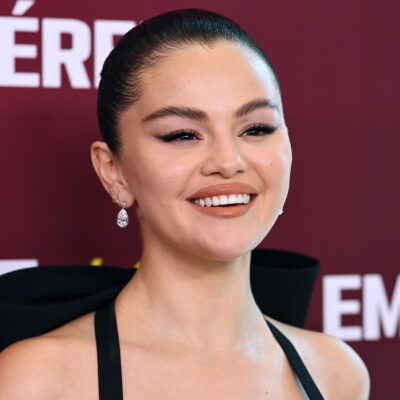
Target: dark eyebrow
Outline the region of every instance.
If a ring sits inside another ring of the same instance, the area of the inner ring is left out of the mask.
[[[143,123],[161,118],[172,116],[176,116],[184,118],[187,118],[199,121],[208,121],[208,117],[206,113],[199,109],[191,107],[175,106],[167,106],[156,111],[150,114],[143,119],[142,122]],[[265,98],[257,98],[245,104],[235,111],[234,115],[237,119],[249,113],[260,108],[269,108],[276,109],[279,113],[279,108],[272,100]]]

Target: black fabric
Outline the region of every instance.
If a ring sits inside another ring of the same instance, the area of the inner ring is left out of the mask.
[[[310,400],[324,400],[324,399],[306,367],[303,362],[294,346],[284,334],[270,322],[266,320],[268,326],[276,339],[284,351],[287,357],[299,380],[308,396]]]
[[[74,266],[43,266],[13,271],[0,276],[0,351],[14,342],[48,332],[82,315],[93,311],[115,298],[136,272],[135,268],[128,269],[108,266],[97,267],[91,266]],[[256,302],[263,313],[283,322],[300,327],[304,326],[313,289],[320,267],[318,260],[306,255],[289,251],[270,249],[257,249],[252,252],[250,272],[251,287]]]
[[[97,354],[98,366],[99,400],[109,399],[114,400],[123,399],[122,378],[120,350],[117,325],[114,307],[114,300],[96,310],[95,315],[95,330]]]
[[[99,400],[123,400],[123,392],[120,350],[114,300],[96,311],[95,316],[95,326],[98,366]],[[310,400],[324,400],[324,399],[295,348],[285,335],[269,321],[265,319],[268,326],[285,353],[288,360]]]

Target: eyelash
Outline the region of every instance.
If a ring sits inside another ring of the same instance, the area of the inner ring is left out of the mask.
[[[160,139],[166,142],[175,142],[188,141],[194,139],[198,139],[198,135],[196,131],[190,130],[182,130],[165,135],[160,137]],[[277,128],[273,126],[264,124],[254,124],[247,128],[247,130],[243,133],[252,132],[262,132],[262,134],[249,135],[252,136],[257,136],[255,137],[265,136],[273,133]],[[190,137],[190,139],[183,139],[183,137]]]

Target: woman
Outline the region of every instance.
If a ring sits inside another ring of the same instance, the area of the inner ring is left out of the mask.
[[[139,218],[143,240],[142,265],[113,302],[94,313],[90,313],[38,338],[20,342],[3,352],[0,361],[0,399],[98,399],[122,399],[156,399],[341,399],[367,399],[369,391],[368,373],[361,359],[344,343],[324,334],[299,329],[265,317],[255,303],[249,284],[250,253],[267,235],[281,212],[288,192],[292,157],[287,127],[285,122],[278,79],[271,63],[256,43],[232,21],[220,15],[202,10],[190,9],[166,13],[146,21],[126,34],[107,58],[101,74],[98,102],[99,125],[105,142],[96,141],[91,147],[93,166],[106,191],[121,209],[117,223],[122,227],[127,225],[127,210]]]

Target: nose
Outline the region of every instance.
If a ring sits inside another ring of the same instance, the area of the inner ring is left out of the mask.
[[[214,139],[212,143],[208,147],[205,161],[202,168],[202,172],[206,175],[217,174],[217,173],[221,175],[225,178],[229,178],[239,172],[244,172],[247,168],[242,156],[237,138],[232,137],[230,138],[224,138]]]

